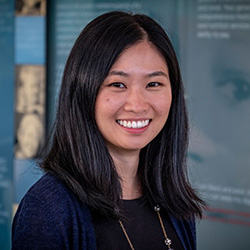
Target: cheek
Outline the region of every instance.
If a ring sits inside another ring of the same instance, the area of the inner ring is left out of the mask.
[[[164,116],[166,119],[168,115],[170,110],[171,105],[171,101],[169,101],[165,102],[167,101],[163,101],[161,102],[157,105],[158,107],[158,111],[159,115]]]
[[[108,96],[103,96],[99,95],[96,101],[95,109],[96,117],[97,120],[101,118],[103,119],[115,114],[116,110],[117,112],[117,107],[119,106],[118,101],[113,98],[107,97]]]
[[[105,96],[103,93],[99,93],[97,96],[95,106],[96,111],[98,112],[98,110],[101,110],[103,106],[106,106],[109,101],[109,97]]]

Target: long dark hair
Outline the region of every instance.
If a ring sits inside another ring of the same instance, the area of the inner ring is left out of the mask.
[[[70,53],[65,67],[58,102],[57,114],[54,126],[51,146],[41,165],[44,170],[53,174],[64,182],[74,192],[78,199],[91,209],[96,210],[105,215],[119,217],[120,215],[118,208],[121,192],[120,180],[103,138],[97,127],[95,119],[95,103],[99,88],[103,82],[112,66],[123,51],[127,48],[145,39],[154,44],[164,57],[168,66],[172,90],[172,104],[168,119],[164,127],[154,140],[141,150],[139,166],[139,171],[144,195],[153,204],[159,204],[173,215],[179,218],[188,218],[194,214],[201,217],[201,210],[202,202],[189,184],[186,169],[186,159],[188,140],[188,123],[183,86],[178,63],[174,50],[168,37],[162,27],[149,17],[141,14],[132,14],[117,11],[104,14],[96,18],[85,27],[77,39]]]

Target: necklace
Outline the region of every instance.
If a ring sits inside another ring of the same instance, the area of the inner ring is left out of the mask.
[[[172,242],[170,238],[168,238],[163,222],[160,214],[160,207],[161,206],[157,205],[154,208],[154,209],[157,213],[159,220],[164,236],[165,239],[164,242],[168,247],[169,250],[175,250],[171,248],[171,244]],[[123,224],[121,220],[118,220],[124,234],[129,244],[131,249],[134,250],[135,250],[131,241]]]

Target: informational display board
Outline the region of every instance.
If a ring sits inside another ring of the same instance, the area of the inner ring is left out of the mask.
[[[14,1],[6,0],[0,0],[0,108],[0,180],[0,250],[6,250],[10,249],[10,239],[11,235],[10,233],[12,217],[12,199],[13,195],[12,174],[13,150],[13,133],[14,117],[13,113],[14,93],[14,20]]]
[[[230,249],[250,250],[250,109],[250,0],[222,0],[218,1],[212,0],[192,1],[182,1],[180,5],[179,31],[181,63],[184,74],[184,80],[187,91],[187,98],[191,123],[191,132],[189,156],[190,156],[191,178],[209,206],[208,210],[205,214],[205,219],[198,226],[198,249],[206,250],[211,249]]]

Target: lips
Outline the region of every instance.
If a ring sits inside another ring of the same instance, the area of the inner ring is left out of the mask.
[[[144,120],[139,120],[135,121],[131,120],[132,121],[122,120],[117,120],[117,123],[122,126],[126,128],[132,128],[134,129],[139,128],[143,128],[147,126],[149,124],[150,120],[148,119]]]

